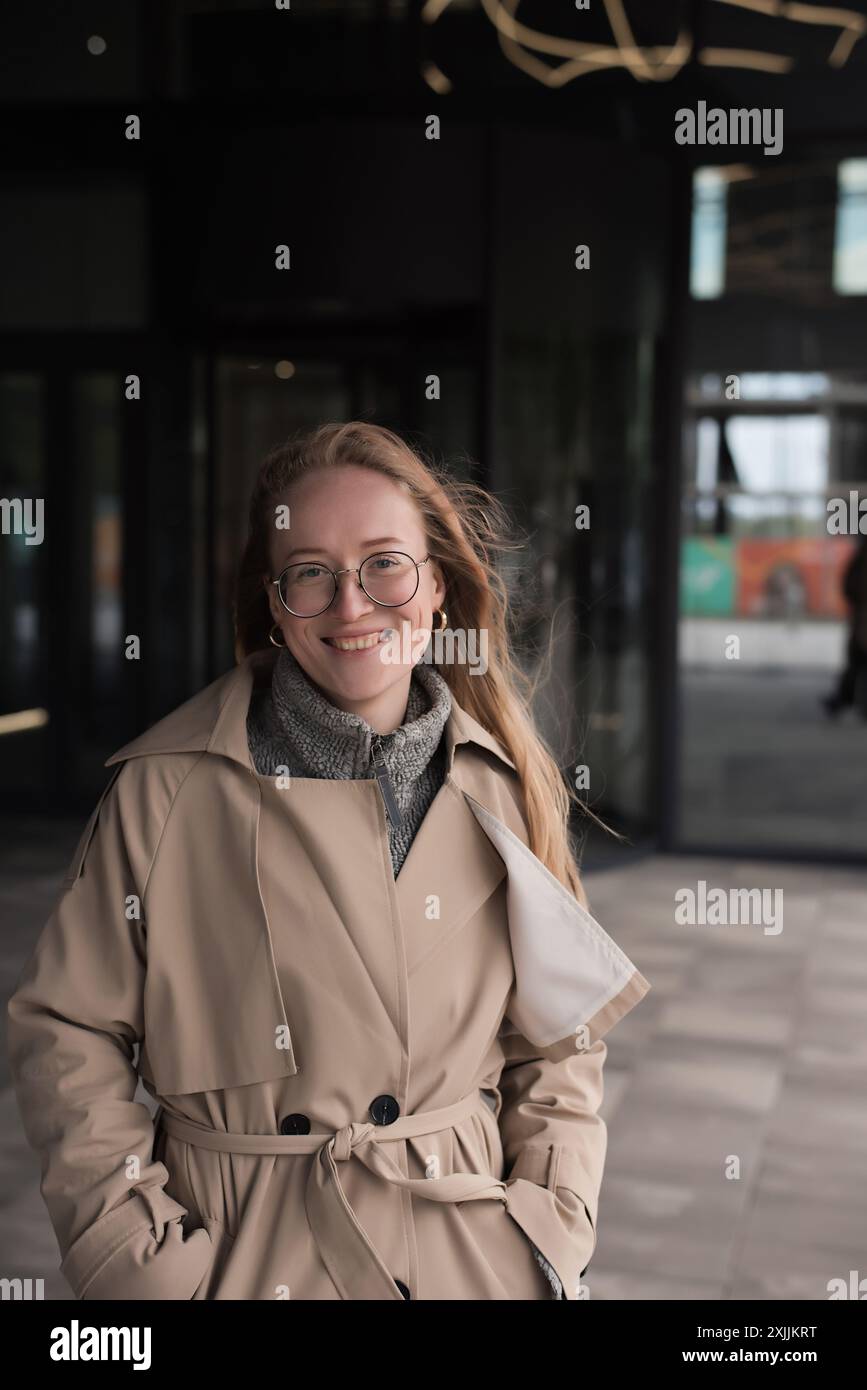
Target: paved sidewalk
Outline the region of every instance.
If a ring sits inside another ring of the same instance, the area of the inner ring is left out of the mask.
[[[729,670],[682,672],[681,766],[682,770],[681,844],[724,850],[746,845],[752,855],[788,853],[859,856],[867,867],[867,724],[850,708],[832,722],[823,711],[819,700],[836,686],[836,675],[817,671],[735,669],[738,663],[729,663]]]
[[[610,1035],[603,1115],[609,1123],[609,1148],[600,1206],[598,1249],[586,1278],[592,1299],[828,1299],[827,1281],[867,1271],[867,871],[734,860],[662,856],[586,879],[592,911],[652,983],[651,993]],[[710,887],[783,889],[783,931],[773,936],[757,925],[678,925],[674,894],[701,879]]]

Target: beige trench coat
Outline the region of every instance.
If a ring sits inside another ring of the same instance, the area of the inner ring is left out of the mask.
[[[599,1113],[606,1032],[645,995],[650,985],[602,928],[529,850],[514,766],[496,741],[455,702],[445,729],[448,771],[396,880],[391,866],[384,806],[376,780],[277,779],[254,771],[244,727],[253,681],[269,680],[273,651],[248,658],[106,760],[114,772],[80,840],[55,906],[7,1006],[10,1062],[25,1131],[42,1160],[42,1188],[70,1286],[81,1299],[543,1299],[552,1293],[529,1242],[552,1264],[572,1300],[594,1250],[607,1132]],[[159,1108],[135,1101],[138,1076]]]

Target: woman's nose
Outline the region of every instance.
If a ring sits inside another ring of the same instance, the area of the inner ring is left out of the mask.
[[[333,609],[346,612],[362,612],[374,607],[374,603],[362,588],[357,572],[344,572],[336,577],[337,591],[332,605]]]

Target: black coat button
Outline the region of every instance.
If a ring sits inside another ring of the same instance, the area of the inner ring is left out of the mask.
[[[400,1106],[394,1097],[388,1094],[377,1096],[368,1108],[374,1124],[385,1125],[393,1123],[400,1116]]]
[[[401,1281],[395,1278],[395,1282],[404,1299],[408,1300],[412,1298],[408,1287]]]
[[[310,1131],[310,1121],[308,1116],[300,1113],[294,1113],[283,1117],[280,1126],[280,1132],[284,1135],[297,1135],[308,1134]]]

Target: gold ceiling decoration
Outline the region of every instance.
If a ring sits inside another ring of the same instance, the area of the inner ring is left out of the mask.
[[[579,42],[529,28],[515,18],[522,0],[480,0],[484,13],[496,31],[500,47],[509,61],[545,86],[558,89],[580,75],[612,68],[626,68],[637,81],[671,81],[693,55],[693,37],[687,29],[681,29],[671,44],[643,47],[636,44],[623,0],[602,0],[613,38],[613,44]],[[792,0],[711,0],[716,3],[758,13],[767,18],[828,28],[840,31],[826,59],[828,66],[839,69],[846,63],[856,42],[867,32],[867,18],[856,11],[840,7],[796,2]],[[796,65],[788,55],[755,50],[702,47],[694,52],[696,61],[706,66],[744,68],[777,74],[788,72]],[[450,6],[453,0],[426,0],[422,10],[422,20],[432,26]],[[564,59],[553,66],[537,55]],[[437,69],[440,86],[441,91],[444,75]]]

